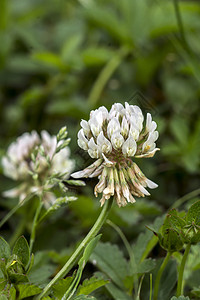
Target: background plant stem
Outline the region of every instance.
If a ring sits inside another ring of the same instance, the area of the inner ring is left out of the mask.
[[[59,279],[65,276],[73,267],[79,258],[86,245],[96,236],[101,228],[105,222],[112,205],[113,199],[111,199],[106,201],[100,214],[97,220],[87,235],[66,263],[63,267],[57,274],[44,289],[42,293],[35,299],[39,300],[40,299],[49,292],[51,288],[57,281]]]
[[[96,105],[99,98],[106,84],[110,78],[111,76],[120,64],[125,56],[127,55],[129,51],[128,49],[123,47],[123,48],[118,51],[105,66],[102,70],[93,86],[93,87],[89,95],[88,102],[93,108]]]
[[[188,244],[186,247],[184,254],[181,261],[178,277],[177,292],[177,296],[178,298],[181,294],[182,296],[183,290],[183,275],[186,261],[191,247],[191,244]]]
[[[31,199],[34,195],[35,194],[31,194],[29,195],[21,202],[20,202],[8,212],[8,214],[1,220],[0,224],[0,228],[4,225],[9,218],[22,206]]]

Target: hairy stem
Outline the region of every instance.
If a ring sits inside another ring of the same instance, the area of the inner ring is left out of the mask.
[[[113,199],[111,199],[106,201],[100,214],[97,220],[87,235],[66,263],[63,267],[57,274],[44,289],[42,293],[35,299],[39,300],[40,299],[49,292],[51,288],[59,279],[64,277],[73,267],[76,263],[83,251],[85,247],[98,233],[101,228],[105,222],[112,205]]]
[[[30,254],[32,253],[33,245],[35,240],[36,232],[37,223],[40,212],[41,212],[41,207],[42,209],[43,204],[41,200],[41,198],[37,207],[33,222],[32,227],[31,235],[30,240]]]
[[[155,282],[154,287],[154,295],[153,300],[157,300],[158,297],[159,285],[163,272],[168,262],[171,255],[170,251],[169,253],[168,251],[167,254],[162,264],[161,265],[160,269],[158,271]]]
[[[186,247],[184,254],[181,261],[178,277],[177,292],[177,296],[178,298],[181,294],[182,296],[183,290],[183,275],[186,262],[191,246],[191,244],[188,244]]]
[[[112,221],[108,220],[107,219],[107,224],[108,224],[113,228],[114,228],[117,233],[118,233],[122,240],[126,248],[130,258],[131,271],[136,275],[133,275],[134,283],[135,294],[137,295],[138,291],[138,283],[137,266],[133,250],[130,245],[126,237],[120,228],[115,224]],[[130,291],[131,293],[133,292],[131,291]]]

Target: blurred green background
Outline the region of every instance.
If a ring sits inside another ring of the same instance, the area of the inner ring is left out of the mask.
[[[166,210],[180,197],[189,192],[199,188],[200,176],[200,61],[200,1],[179,1],[179,8],[177,1],[135,0],[78,0],[33,0],[0,0],[0,8],[0,154],[4,155],[9,144],[23,133],[35,129],[39,132],[44,129],[54,135],[63,126],[67,126],[71,142],[72,157],[76,160],[78,170],[87,166],[91,161],[83,151],[78,149],[76,138],[81,118],[88,120],[90,111],[104,104],[109,110],[113,103],[126,101],[134,105],[139,105],[145,114],[149,111],[157,123],[160,135],[157,144],[161,150],[151,159],[138,159],[137,162],[146,176],[158,183],[159,187],[151,192],[151,196],[144,199],[138,199],[136,204],[122,208],[114,207],[111,217],[124,231],[131,242],[139,232],[144,230],[144,225]],[[78,241],[95,219],[99,212],[99,201],[93,197],[93,188],[97,180],[86,180],[87,186],[70,192],[79,194],[78,200],[53,216],[39,231],[38,241],[34,247],[47,248],[55,247],[59,250]],[[3,230],[5,238],[9,237],[25,211],[23,207]],[[17,202],[2,198],[0,218]],[[0,174],[0,191],[5,190],[17,184]],[[117,236],[110,227],[105,227],[104,238],[119,242]],[[28,220],[26,231],[29,232]]]

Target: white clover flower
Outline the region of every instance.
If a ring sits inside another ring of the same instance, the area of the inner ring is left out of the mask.
[[[159,148],[156,148],[156,141],[158,138],[157,123],[153,121],[150,113],[148,113],[145,124],[143,114],[141,110],[138,106],[125,103],[125,106],[119,103],[115,103],[109,112],[104,106],[91,112],[89,121],[82,120],[80,124],[82,128],[78,133],[78,145],[84,150],[93,158],[97,159],[93,164],[82,171],[76,172],[71,175],[75,178],[99,176],[99,182],[95,188],[95,195],[102,193],[101,205],[112,196],[114,196],[119,206],[123,206],[130,202],[132,203],[136,201],[133,196],[142,197],[150,194],[144,187],[153,188],[158,186],[150,180],[146,178],[136,164],[132,161],[132,157],[140,158],[141,157],[152,157]]]
[[[25,133],[9,146],[6,155],[2,159],[2,163],[3,171],[6,176],[18,181],[22,183],[16,188],[4,192],[4,196],[9,197],[19,197],[21,202],[31,193],[35,193],[39,195],[43,194],[43,201],[45,206],[47,207],[53,204],[56,199],[53,193],[49,192],[49,190],[52,186],[50,183],[49,179],[59,175],[63,179],[67,179],[73,170],[74,168],[74,161],[70,159],[70,151],[68,147],[63,144],[64,139],[59,141],[56,136],[50,136],[47,131],[42,131],[40,137],[36,131],[32,131],[31,133]],[[64,128],[62,134],[67,135],[66,128]]]

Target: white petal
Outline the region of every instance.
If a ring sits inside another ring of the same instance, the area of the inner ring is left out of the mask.
[[[122,135],[118,132],[114,132],[111,138],[111,141],[114,149],[116,149],[116,150],[121,148],[124,142],[124,139]]]
[[[122,120],[121,127],[121,134],[124,136],[122,137],[127,137],[128,135],[129,129],[129,125],[125,116],[124,116]]]
[[[85,135],[88,136],[88,135],[90,131],[90,127],[87,121],[83,120],[80,122],[80,124],[83,129]]]
[[[158,187],[158,185],[149,179],[146,179],[146,183],[149,188],[153,189]]]
[[[120,124],[117,118],[115,117],[111,119],[108,124],[107,129],[107,133],[110,140],[112,136],[112,135],[115,131],[119,131],[120,133]]]
[[[139,136],[139,132],[140,132],[139,128],[136,123],[132,122],[131,121],[131,125],[130,128],[129,133],[133,138],[133,139],[137,141]]]
[[[71,177],[76,178],[82,178],[87,176],[85,175],[87,175],[85,170],[80,171],[76,172],[75,172],[71,174]]]
[[[138,189],[145,195],[149,196],[150,194],[142,185],[138,185]]]
[[[152,117],[150,113],[147,113],[146,122],[146,127],[149,132],[150,130],[149,131],[152,121]]]
[[[99,158],[100,156],[101,151],[100,150],[99,146],[96,145],[94,141],[94,137],[93,139],[92,137],[88,143],[88,149],[89,147],[88,151],[89,155],[93,158]]]
[[[20,189],[18,188],[14,188],[3,192],[2,194],[4,197],[11,198],[18,197],[20,193]]]
[[[155,131],[155,130],[157,127],[157,123],[154,121],[153,120],[150,126],[150,131]]]
[[[124,155],[129,157],[130,156],[134,156],[135,153],[137,149],[137,145],[135,140],[130,136],[129,137],[124,143],[122,147],[122,151]]]
[[[112,162],[106,158],[106,157],[102,152],[102,157],[104,158],[105,164],[105,165],[109,167],[113,165],[113,162]]]
[[[103,153],[110,153],[112,150],[112,146],[109,140],[104,136],[103,131],[101,131],[97,138],[97,144]]]
[[[102,130],[102,126],[101,125],[95,117],[91,118],[88,122],[90,126],[92,133],[94,136],[95,137],[97,137]]]
[[[148,157],[146,158],[150,157],[153,157],[157,150],[158,152],[160,149],[161,148],[156,148],[151,151],[146,153],[144,153],[134,156],[137,158]]]
[[[84,133],[84,129],[80,129],[82,130],[79,130],[78,135],[78,143],[79,147],[83,149],[83,150],[87,150],[88,148],[88,141],[85,136]]]

